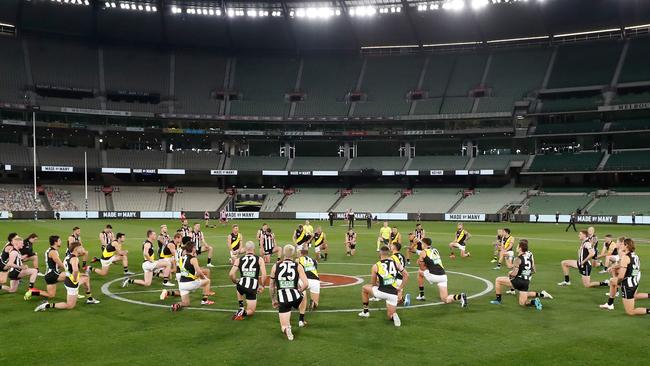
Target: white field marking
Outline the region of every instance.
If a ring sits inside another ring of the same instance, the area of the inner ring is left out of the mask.
[[[110,291],[109,286],[114,283],[122,280],[127,277],[121,277],[105,283],[102,285],[101,290],[103,294],[113,299],[133,304],[154,307],[169,309],[170,305],[157,304],[134,300],[122,297],[119,293],[114,293]],[[476,294],[468,296],[469,299],[481,297],[491,292],[494,288],[493,284],[489,280],[473,275],[461,272],[447,271],[447,273],[460,275],[476,279],[483,282],[486,286],[484,290]],[[192,310],[233,313],[235,309],[212,308],[202,307],[189,307],[185,309]],[[352,309],[343,309],[317,310],[321,313],[343,313],[356,312],[360,310],[360,308],[356,308]],[[440,302],[434,302],[432,303],[428,303],[413,305],[409,307],[403,307],[399,309],[405,309],[442,305],[446,303]],[[258,313],[276,313],[276,310],[257,310]],[[386,310],[386,308],[373,308],[373,310]],[[153,292],[158,292],[162,290],[157,290]],[[367,266],[372,266],[368,264],[364,264]],[[328,263],[332,265],[336,263]],[[363,264],[355,264],[358,265],[365,265]],[[343,263],[347,265],[350,263]]]

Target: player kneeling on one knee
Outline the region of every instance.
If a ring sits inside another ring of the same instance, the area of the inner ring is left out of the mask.
[[[247,241],[244,246],[245,254],[239,258],[235,259],[229,274],[231,281],[236,285],[237,297],[239,309],[232,318],[234,320],[242,320],[253,315],[256,311],[257,295],[262,293],[264,289],[264,284],[266,281],[266,272],[265,263],[263,258],[255,254],[255,243],[251,241]],[[246,299],[246,306],[244,309],[244,299]],[[239,272],[239,280],[237,277],[237,272]]]
[[[200,288],[204,290],[201,305],[211,305],[215,303],[207,298],[210,291],[210,287],[211,281],[201,268],[198,262],[195,243],[191,242],[186,244],[183,256],[178,265],[181,272],[181,276],[179,282],[179,290],[182,302],[171,305],[171,311],[177,311],[190,305],[190,293]]]
[[[419,294],[416,300],[425,300],[424,291],[424,282],[425,278],[431,284],[437,284],[441,301],[445,303],[452,303],[456,301],[460,301],[461,307],[467,307],[468,303],[467,297],[465,293],[452,294],[448,294],[448,279],[439,253],[437,249],[432,247],[432,240],[429,238],[423,238],[421,241],[424,249],[420,253],[417,262],[419,266],[418,277]]]
[[[18,287],[22,278],[29,277],[29,289],[32,290],[38,274],[38,270],[34,268],[28,268],[22,261],[22,256],[20,252],[24,246],[24,242],[21,237],[13,233],[10,235],[11,241],[3,248],[0,266],[2,270],[6,273],[5,282],[7,277],[10,281],[10,286],[1,285],[0,289],[4,290],[10,293],[15,293],[18,289]]]
[[[501,304],[502,299],[501,286],[507,286],[515,289],[519,291],[519,305],[535,307],[538,310],[542,310],[541,298],[553,298],[549,293],[544,290],[540,292],[529,291],[529,286],[532,275],[535,271],[535,266],[533,254],[528,247],[528,242],[525,238],[519,241],[517,252],[517,256],[514,261],[513,266],[507,277],[497,277],[495,281],[495,287],[496,299],[490,302],[493,304]]]
[[[387,246],[380,247],[380,260],[372,266],[371,275],[371,284],[362,286],[361,297],[363,305],[363,311],[357,315],[361,317],[369,317],[369,297],[371,296],[386,301],[387,313],[388,319],[393,321],[394,325],[398,327],[401,326],[401,321],[396,311],[397,306],[403,289],[406,285],[409,277],[408,273],[401,265],[391,258],[391,249]],[[399,272],[402,276],[402,282],[398,286],[396,278]]]
[[[274,264],[271,270],[270,277],[270,289],[273,307],[278,309],[281,329],[289,341],[294,339],[290,322],[291,314],[292,309],[298,309],[303,299],[303,292],[308,288],[308,280],[303,267],[294,261],[295,247],[291,244],[283,246],[282,260]]]
[[[649,293],[639,293],[637,291],[641,276],[640,267],[640,260],[635,251],[636,247],[634,241],[629,238],[624,238],[623,244],[619,253],[621,257],[619,267],[618,265],[615,277],[610,280],[611,289],[609,299],[607,304],[601,305],[602,308],[613,310],[614,293],[617,285],[621,286],[623,302],[626,314],[631,316],[640,315],[645,315],[650,314],[650,308],[635,308],[635,300],[642,299],[646,299],[650,298]]]
[[[582,277],[583,286],[588,288],[590,287],[609,286],[609,281],[595,282],[597,281],[592,282],[590,276],[592,269],[592,259],[596,254],[595,250],[594,250],[587,230],[581,230],[578,235],[581,243],[578,253],[578,260],[565,260],[561,262],[561,264],[564,276],[564,281],[558,283],[558,286],[567,286],[571,285],[569,274],[569,268],[577,268]]]
[[[162,274],[164,279],[163,282],[163,286],[174,287],[175,285],[169,282],[169,277],[171,270],[171,263],[165,260],[161,261],[155,259],[155,252],[153,243],[156,239],[156,233],[152,230],[147,230],[147,238],[144,242],[142,247],[143,258],[144,260],[142,266],[144,273],[144,280],[136,280],[129,278],[125,279],[122,284],[122,287],[126,287],[130,284],[136,284],[142,286],[149,287],[152,282],[155,270],[159,270]]]

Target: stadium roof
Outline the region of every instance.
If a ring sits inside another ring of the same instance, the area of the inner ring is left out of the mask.
[[[345,49],[352,50],[367,46],[424,45],[545,36],[576,32],[617,28],[650,23],[650,1],[594,0],[356,0],[322,1],[294,0],[267,1],[133,0],[1,0],[0,5],[0,23],[15,25],[18,33],[38,33],[61,34],[84,38],[94,41],[199,47],[234,50],[275,50],[280,51]]]

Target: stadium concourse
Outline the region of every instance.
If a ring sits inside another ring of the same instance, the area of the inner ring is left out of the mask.
[[[0,340],[1,365],[45,364],[94,365],[179,363],[183,364],[366,365],[397,363],[577,365],[604,363],[647,365],[648,284],[641,280],[650,252],[650,67],[650,2],[609,0],[255,0],[1,0],[0,5],[0,238],[7,241],[0,253],[0,313],[5,337]]]

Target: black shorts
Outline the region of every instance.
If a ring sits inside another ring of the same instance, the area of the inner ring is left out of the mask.
[[[530,281],[519,277],[516,277],[510,280],[513,288],[519,291],[523,291],[526,292],[530,289],[529,288]]]
[[[202,253],[202,249],[201,246],[197,246],[199,247],[196,247],[197,255],[201,254]]]
[[[52,271],[49,271],[44,277],[44,279],[47,285],[53,285],[58,283],[58,279],[59,275]]]
[[[8,278],[11,280],[19,280],[19,275],[21,271],[18,271],[14,269],[10,271],[9,270]]]
[[[349,244],[350,249],[355,249],[356,248],[356,244]]]
[[[584,266],[580,266],[578,263],[578,267],[579,273],[583,276],[590,276],[592,268],[592,266],[590,262],[588,261]]]
[[[240,295],[245,296],[246,300],[256,300],[257,298],[257,291],[255,290],[246,288],[238,284],[236,287],[237,290]]]
[[[36,253],[32,252],[34,251],[24,252],[22,251],[20,252],[21,256],[27,256],[25,257],[30,258],[36,256]]]
[[[622,298],[625,299],[634,299],[634,295],[636,294],[638,286],[629,286],[627,282],[627,280],[623,280],[623,282],[621,286]]]
[[[264,252],[264,254],[267,255],[272,255],[275,248],[276,247],[271,247],[273,248],[267,249],[265,247]]]
[[[299,298],[291,302],[285,303],[279,303],[279,313],[284,313],[289,312],[293,309],[298,309],[300,304],[301,304],[303,298],[301,295]]]
[[[388,245],[390,241],[389,239],[383,239],[382,237],[382,241],[383,245]]]

